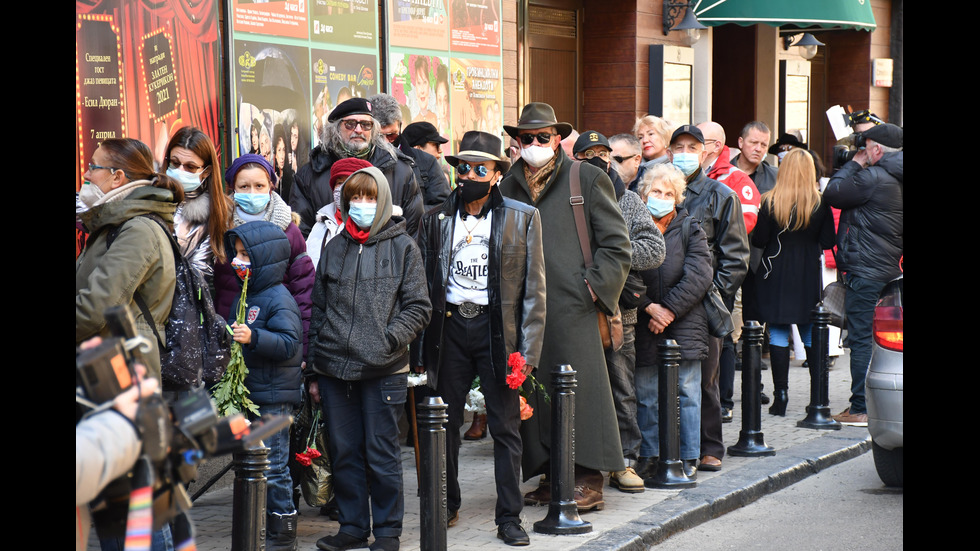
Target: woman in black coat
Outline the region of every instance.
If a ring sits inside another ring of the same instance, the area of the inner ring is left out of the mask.
[[[787,404],[790,325],[796,324],[811,362],[811,311],[820,299],[822,292],[820,254],[834,244],[833,218],[828,204],[824,202],[818,190],[813,159],[805,149],[794,149],[786,155],[780,167],[775,187],[762,196],[758,223],[751,237],[752,245],[763,250],[761,263],[755,272],[756,304],[762,320],[768,324],[774,396],[770,414],[785,416]]]
[[[712,284],[713,269],[705,233],[696,220],[690,217],[685,209],[676,206],[683,201],[685,182],[683,174],[671,164],[661,164],[652,168],[641,181],[638,191],[665,239],[666,255],[661,267],[640,272],[646,286],[646,292],[639,307],[636,329],[636,368],[635,381],[638,405],[638,421],[642,437],[637,473],[644,478],[650,477],[659,452],[658,411],[658,345],[666,339],[675,339],[680,346],[681,359],[678,377],[680,404],[680,452],[689,476],[695,476],[695,464],[700,454],[701,362],[708,356],[708,336],[707,315],[702,303],[705,294]]]

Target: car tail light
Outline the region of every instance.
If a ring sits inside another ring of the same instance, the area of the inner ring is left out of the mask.
[[[876,307],[873,320],[873,330],[875,342],[880,346],[887,349],[903,352],[904,335],[903,328],[903,308],[900,306],[885,305],[884,299],[881,304]]]

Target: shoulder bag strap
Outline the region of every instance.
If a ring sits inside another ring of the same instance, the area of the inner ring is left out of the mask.
[[[569,184],[570,192],[570,197],[569,201],[574,213],[574,220],[586,268],[593,266],[593,259],[589,242],[584,211],[584,198],[582,195],[580,177],[581,161],[573,161],[570,171],[570,180]]]

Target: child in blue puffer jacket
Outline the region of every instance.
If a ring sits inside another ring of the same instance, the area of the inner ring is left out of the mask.
[[[234,323],[241,295],[234,301],[229,318],[234,334],[233,339],[242,344],[243,355],[249,371],[245,381],[251,399],[259,408],[260,414],[289,415],[301,400],[302,324],[299,306],[283,282],[289,260],[290,246],[287,236],[277,225],[264,221],[253,221],[227,231],[225,235],[226,250],[236,252],[232,264],[241,281],[249,273],[246,301],[247,312],[245,324]],[[297,515],[292,498],[293,486],[287,466],[289,450],[289,427],[264,440],[269,449],[270,469],[267,476],[267,550],[295,550]]]

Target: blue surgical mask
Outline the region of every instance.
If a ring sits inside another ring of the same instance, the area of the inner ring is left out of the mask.
[[[260,213],[266,209],[271,197],[270,193],[240,193],[236,192],[234,195],[234,201],[244,212],[255,215]]]
[[[188,172],[181,169],[176,169],[170,166],[167,170],[166,174],[181,184],[185,192],[192,192],[201,186],[202,182],[201,174]]]
[[[689,176],[695,172],[700,166],[699,159],[699,155],[694,153],[674,153],[673,156],[672,164],[684,173],[685,176]]]
[[[369,229],[373,223],[376,215],[377,205],[376,203],[351,203],[349,209],[349,215],[356,225],[363,229]]]
[[[656,198],[652,196],[648,196],[646,206],[651,215],[659,219],[667,215],[674,210],[675,204],[673,200],[660,199]]]

